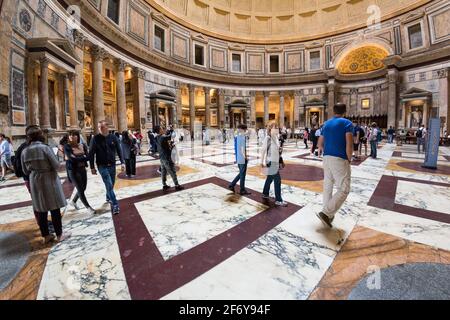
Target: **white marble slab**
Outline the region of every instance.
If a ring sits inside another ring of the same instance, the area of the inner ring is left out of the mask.
[[[223,232],[265,210],[266,206],[245,197],[230,196],[230,191],[214,184],[210,183],[204,185],[168,195],[141,202],[135,204],[146,226],[158,247],[164,259],[168,259],[189,249]]]
[[[167,295],[162,299],[218,299],[222,300],[233,299],[243,300],[248,299],[267,300],[265,299],[282,300],[306,299],[310,294],[331,264],[336,253],[335,251],[308,241],[281,228],[275,228],[244,249],[240,251],[224,262],[182,287]]]
[[[407,181],[399,180],[397,186],[395,199],[395,203],[422,209],[434,211],[443,213],[450,214],[450,187],[440,186]]]

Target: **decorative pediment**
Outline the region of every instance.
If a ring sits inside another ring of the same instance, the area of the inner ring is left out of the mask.
[[[404,101],[406,101],[416,99],[429,99],[432,97],[432,93],[428,91],[414,87],[407,90],[400,95],[400,98]]]
[[[406,24],[415,20],[421,19],[425,14],[426,13],[422,10],[415,12],[408,15],[401,21],[402,24]]]
[[[151,14],[152,19],[156,20],[158,22],[166,27],[169,27],[169,23],[165,16],[158,12],[154,12],[154,10]]]
[[[196,41],[204,43],[208,43],[208,38],[201,34],[193,34],[192,36],[191,34],[191,39]]]
[[[245,51],[245,46],[244,46],[240,44],[234,43],[233,44],[229,44],[229,48],[230,50],[241,51]]]
[[[281,46],[269,46],[267,47],[266,48],[266,52],[270,53],[277,52],[281,52],[283,51],[283,47]]]
[[[378,34],[374,37],[379,38],[386,41],[390,44],[392,43],[392,33],[390,31],[386,31],[386,32]]]
[[[316,48],[323,47],[324,43],[321,41],[316,41],[309,43],[305,45],[305,48],[308,49],[312,49]]]
[[[413,87],[404,92],[403,95],[427,95],[431,94],[431,92],[419,88]]]

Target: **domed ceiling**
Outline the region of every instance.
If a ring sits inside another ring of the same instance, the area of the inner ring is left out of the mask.
[[[282,43],[315,39],[333,34],[364,27],[378,16],[383,20],[413,9],[431,0],[145,0],[155,8],[170,18],[196,31],[216,37],[232,41],[252,43]]]

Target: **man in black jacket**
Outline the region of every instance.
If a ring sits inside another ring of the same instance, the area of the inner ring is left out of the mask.
[[[171,144],[172,134],[172,130],[168,130],[164,135],[164,130],[159,126],[155,126],[155,131],[158,135],[156,138],[157,147],[160,159],[162,180],[163,186],[163,190],[167,190],[171,187],[167,185],[167,172],[171,176],[174,183],[177,191],[185,189],[178,183],[176,172],[175,165],[172,159],[172,148]]]
[[[98,169],[106,188],[106,201],[111,204],[111,210],[114,215],[118,214],[120,210],[114,191],[114,187],[116,174],[116,154],[119,156],[122,172],[125,168],[119,141],[115,135],[109,133],[108,124],[107,122],[103,120],[98,123],[99,134],[95,135],[91,140],[89,151],[90,159],[91,174],[96,175],[97,173],[94,162],[97,164]]]

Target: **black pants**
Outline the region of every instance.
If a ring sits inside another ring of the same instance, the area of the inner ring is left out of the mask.
[[[178,186],[179,184],[177,178],[176,170],[175,165],[172,161],[160,159],[161,165],[161,173],[163,186],[167,186],[167,175],[168,173],[171,177],[175,185]]]
[[[317,148],[318,141],[319,140],[316,139],[312,140],[313,145],[312,148],[312,152],[310,153],[314,153]]]
[[[42,237],[45,237],[49,235],[48,216],[48,212],[37,212],[36,215],[37,220],[41,233]],[[55,232],[57,236],[61,236],[62,234],[62,221],[61,216],[60,209],[56,209],[51,211],[52,222]]]
[[[136,155],[132,154],[130,155],[130,159],[125,159],[126,171],[126,175],[128,176],[132,175],[136,175]]]
[[[87,187],[87,176],[86,169],[84,168],[77,168],[73,170],[67,170],[68,176],[72,183],[75,187],[77,191],[77,192],[73,200],[75,203],[80,199],[85,207],[86,208],[90,208],[90,206],[87,200],[85,195],[85,191]]]
[[[307,149],[308,147],[308,140],[306,139],[304,139],[305,148]]]

